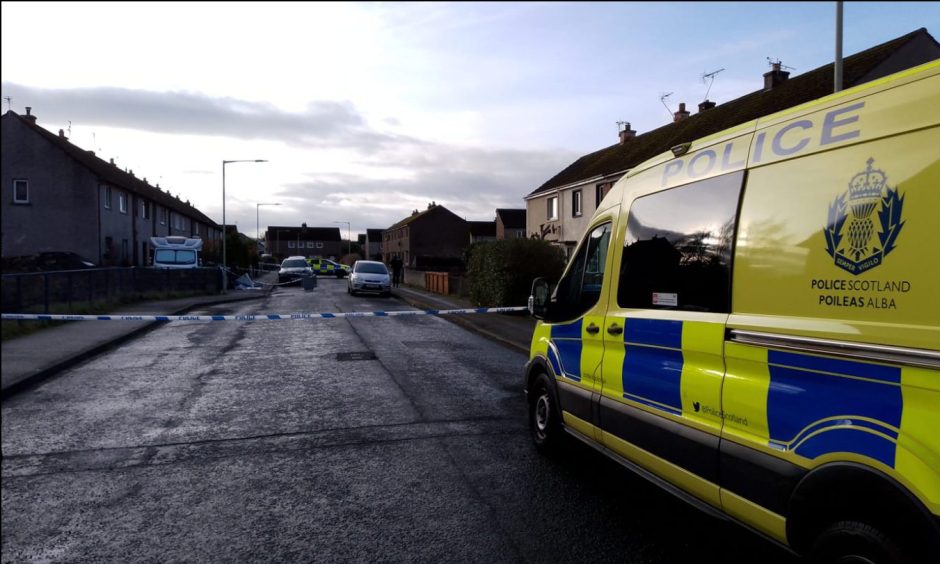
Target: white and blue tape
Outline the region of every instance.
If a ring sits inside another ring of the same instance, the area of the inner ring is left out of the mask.
[[[59,314],[26,314],[2,313],[2,320],[13,320],[26,321],[30,320],[51,321],[157,321],[161,322],[180,321],[272,321],[370,317],[388,317],[426,315],[440,316],[447,315],[502,313],[525,311],[527,307],[500,307],[439,310],[411,310],[389,311],[353,312],[274,314],[234,315],[81,315]]]

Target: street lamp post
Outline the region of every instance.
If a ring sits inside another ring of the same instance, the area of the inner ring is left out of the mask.
[[[253,160],[222,160],[222,186],[223,196],[222,209],[223,213],[222,232],[222,257],[223,293],[227,293],[227,284],[228,280],[227,271],[227,252],[226,213],[225,174],[225,165],[232,163],[245,162],[252,162],[256,163],[263,162],[267,162],[266,160],[257,159]]]
[[[261,206],[277,206],[282,205],[279,203],[257,203],[256,206],[256,238],[259,249],[261,240],[260,233],[260,215],[259,211]]]
[[[348,254],[352,255],[351,254],[351,231],[350,222],[344,221],[335,221],[332,223],[342,224],[346,224],[347,226],[348,249]]]

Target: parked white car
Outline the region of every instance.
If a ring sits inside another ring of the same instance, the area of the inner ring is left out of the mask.
[[[347,292],[352,295],[362,292],[378,293],[385,296],[391,295],[391,277],[385,264],[381,262],[375,261],[359,260],[354,263],[352,270],[348,278]]]

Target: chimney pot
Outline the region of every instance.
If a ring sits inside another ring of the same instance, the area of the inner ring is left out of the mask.
[[[678,111],[674,113],[674,123],[677,123],[689,117],[691,112],[686,111],[686,107],[685,103],[680,103]]]
[[[65,138],[65,134],[63,129],[59,129],[58,134],[60,138]]]
[[[26,112],[26,116],[30,116],[31,115],[31,111],[32,107],[26,106],[28,107],[25,107]]]
[[[110,164],[112,165],[116,164],[114,162],[114,160],[112,157],[110,160]]]
[[[706,111],[706,110],[714,108],[716,104],[713,102],[706,99],[698,105],[698,109],[699,113]]]
[[[630,139],[635,138],[636,134],[636,131],[631,129],[631,125],[629,121],[624,123],[624,128],[620,130],[619,135],[620,144],[622,145],[626,143]]]
[[[789,72],[781,70],[781,62],[772,63],[772,70],[764,74],[764,91],[769,91],[787,81],[790,74]]]
[[[37,119],[35,115],[31,115],[31,111],[32,107],[26,107],[26,115],[23,117],[31,123],[35,124]]]

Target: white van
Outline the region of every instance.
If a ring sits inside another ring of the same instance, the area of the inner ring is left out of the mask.
[[[187,269],[199,267],[199,253],[203,245],[202,239],[197,237],[191,238],[180,236],[166,236],[164,237],[150,237],[151,245],[154,249],[152,266],[156,268],[175,269]]]

